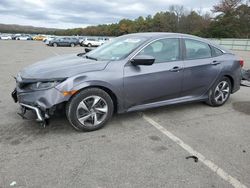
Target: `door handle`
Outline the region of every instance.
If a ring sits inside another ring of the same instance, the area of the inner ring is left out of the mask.
[[[220,64],[220,62],[215,60],[210,64],[215,65],[216,65]]]
[[[182,71],[182,67],[175,66],[176,67],[174,67],[168,71],[172,72],[179,72],[181,69]]]

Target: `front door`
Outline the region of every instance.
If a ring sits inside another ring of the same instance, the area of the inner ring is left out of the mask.
[[[138,66],[133,65],[129,62],[124,68],[124,86],[125,108],[129,108],[133,106],[157,102],[177,98],[180,96],[182,77],[183,79],[183,62],[180,57],[181,57],[180,46],[180,40],[176,38],[168,38],[164,39],[160,39],[151,43],[142,50],[138,55],[149,55],[155,57],[155,62],[153,65],[147,66],[142,65]]]

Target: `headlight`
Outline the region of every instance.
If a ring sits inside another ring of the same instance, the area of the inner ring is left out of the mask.
[[[29,85],[29,89],[34,90],[43,90],[47,89],[52,88],[59,84],[61,82],[56,81],[53,81],[49,82],[41,82],[33,83]]]

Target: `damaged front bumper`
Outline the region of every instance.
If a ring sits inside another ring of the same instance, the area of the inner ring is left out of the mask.
[[[17,88],[11,94],[13,99],[16,103],[18,102],[21,108],[21,112],[19,113],[18,114],[25,119],[27,119],[25,115],[27,110],[30,110],[34,112],[36,116],[36,121],[40,123],[44,126],[48,124],[50,116],[53,115],[54,112],[56,108],[56,106],[68,100],[69,98],[70,97],[65,97],[60,91],[55,88],[51,88],[46,90],[32,91],[25,91],[21,89],[17,86]]]
[[[28,109],[33,110],[36,114],[37,118],[36,121],[39,122],[45,122],[46,117],[42,115],[41,110],[37,107],[29,105],[23,103],[19,103],[22,108],[25,108],[22,110],[22,114],[20,114],[24,116],[26,111],[26,109]],[[47,116],[48,118],[50,117],[48,116]]]

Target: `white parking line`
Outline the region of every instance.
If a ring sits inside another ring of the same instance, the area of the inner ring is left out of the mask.
[[[199,160],[211,170],[216,173],[216,174],[227,182],[231,184],[233,187],[238,188],[247,188],[247,187],[235,178],[230,175],[218,166],[211,161],[207,159],[200,153],[196,151],[190,146],[185,143],[179,138],[170,132],[165,128],[158,123],[156,122],[152,119],[144,114],[142,116],[144,120],[145,120],[168,137],[170,139],[174,142],[180,146],[185,150],[192,155],[196,156]]]

